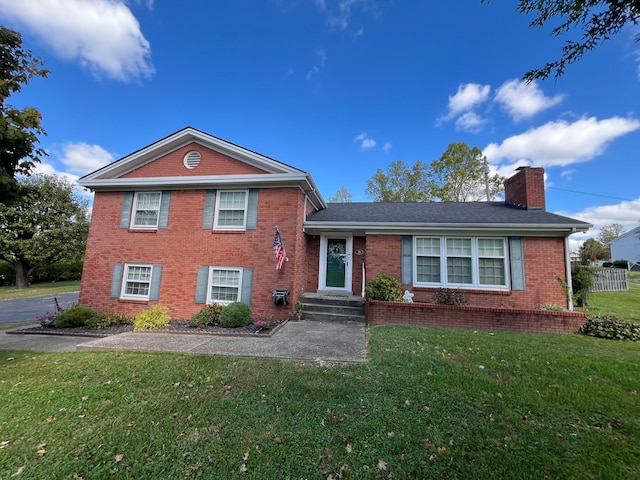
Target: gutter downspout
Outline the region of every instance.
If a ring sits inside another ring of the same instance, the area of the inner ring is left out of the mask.
[[[573,311],[574,309],[572,291],[572,285],[571,264],[570,257],[569,240],[569,236],[564,237],[565,249],[565,267],[567,282],[567,292],[568,310]]]

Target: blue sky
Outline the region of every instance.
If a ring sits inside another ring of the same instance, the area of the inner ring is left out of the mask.
[[[51,72],[47,79],[36,79],[10,101],[19,106],[29,105],[40,109],[47,134],[40,143],[50,154],[37,170],[77,178],[189,125],[311,173],[326,199],[345,184],[356,201],[366,201],[366,182],[376,171],[399,159],[409,164],[439,158],[451,142],[463,142],[483,149],[494,171],[509,177],[519,165],[542,166],[547,173],[547,210],[591,222],[597,227],[572,243],[597,235],[599,226],[620,222],[627,231],[640,223],[640,183],[637,157],[640,140],[640,44],[633,42],[638,31],[630,27],[567,69],[562,77],[526,85],[520,81],[524,73],[559,57],[564,40],[552,37],[549,29],[529,29],[531,18],[516,13],[517,1],[427,1],[405,2],[386,0],[240,0],[229,2],[135,0],[0,0],[0,22],[21,32],[26,47],[42,57]]]

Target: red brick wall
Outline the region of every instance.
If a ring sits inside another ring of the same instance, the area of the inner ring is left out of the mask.
[[[585,314],[577,312],[569,312],[517,309],[505,309],[481,307],[458,307],[432,304],[372,301],[366,303],[366,319],[369,324],[395,324],[438,327],[531,332],[560,333],[575,333],[579,327],[585,323]]]
[[[194,143],[176,150],[163,157],[157,159],[123,176],[125,178],[184,176],[224,175],[235,174],[264,174],[268,172],[239,161],[220,153]],[[186,153],[195,149],[201,153],[201,163],[195,168],[189,169],[184,166],[183,160]]]
[[[271,292],[278,287],[293,290],[296,270],[304,266],[305,252],[298,239],[305,197],[298,188],[260,189],[259,197],[257,229],[243,232],[223,232],[202,229],[205,192],[201,190],[172,191],[167,229],[150,232],[139,232],[119,227],[120,215],[124,194],[120,192],[97,192],[95,196],[82,280],[80,302],[101,311],[110,310],[131,314],[137,313],[156,303],[168,306],[173,319],[188,319],[204,305],[194,303],[198,266],[221,266],[253,268],[252,309],[256,312],[262,312],[286,318],[291,308],[273,306]],[[159,302],[135,302],[109,298],[114,264],[134,262],[163,265]],[[272,246],[276,224],[279,228],[289,259],[278,272]]]
[[[504,181],[505,193],[505,202],[525,206],[528,208],[538,208],[544,210],[546,209],[546,202],[544,188],[544,168],[523,167],[513,176]]]
[[[566,281],[564,257],[564,239],[556,237],[525,237],[524,242],[525,276],[526,291],[502,291],[461,289],[471,305],[488,307],[538,309],[541,305],[554,303],[567,307],[566,297],[556,277],[556,275]],[[401,278],[401,235],[368,235],[366,239],[365,253],[366,257],[366,279],[372,279],[381,272]],[[417,301],[431,301],[434,292],[438,290],[434,288],[415,287],[411,285],[403,285],[403,290],[410,290]]]

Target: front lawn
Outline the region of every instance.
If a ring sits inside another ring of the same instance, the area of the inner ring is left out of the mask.
[[[25,298],[43,295],[53,295],[61,293],[75,292],[80,290],[80,281],[60,281],[62,282],[48,283],[38,283],[24,289],[17,289],[13,286],[6,286],[0,287],[0,301],[21,298]]]
[[[591,315],[612,315],[621,319],[640,323],[640,283],[633,283],[629,282],[629,291],[607,292],[594,292],[589,295],[588,300],[588,308],[584,309],[577,309]]]
[[[0,478],[40,479],[53,478],[256,478],[261,479],[490,478],[640,478],[640,343],[611,341],[575,335],[529,334],[380,326],[370,329],[369,362],[362,364],[321,364],[270,359],[117,352],[42,353],[0,351]]]

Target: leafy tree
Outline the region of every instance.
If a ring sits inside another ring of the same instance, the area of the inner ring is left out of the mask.
[[[0,202],[6,203],[19,197],[18,183],[15,179],[16,175],[29,175],[35,163],[40,161],[39,157],[46,155],[45,151],[36,147],[38,136],[46,134],[41,125],[41,115],[35,108],[27,107],[19,110],[6,102],[13,93],[19,92],[34,76],[46,77],[48,73],[39,57],[34,57],[32,53],[22,48],[22,39],[21,34],[0,25]]]
[[[352,203],[352,195],[349,191],[346,186],[341,186],[337,191],[335,195],[330,197],[328,201],[332,203]]]
[[[375,173],[367,182],[366,195],[378,202],[407,202],[432,201],[431,191],[432,189],[427,172],[427,165],[418,160],[410,169],[401,159],[390,164],[386,173],[379,168]]]
[[[622,233],[623,228],[621,224],[615,223],[609,225],[603,226],[597,238],[599,242],[606,246],[613,240],[620,236]]]
[[[608,260],[610,256],[609,250],[600,242],[598,240],[590,238],[585,241],[580,248],[580,253],[581,263],[585,265],[597,260]]]
[[[543,68],[531,70],[524,75],[526,81],[530,82],[537,79],[546,79],[553,73],[556,78],[562,75],[567,65],[579,61],[585,53],[594,49],[602,43],[621,31],[627,25],[637,25],[640,20],[640,1],[636,0],[519,0],[518,13],[537,15],[529,26],[540,28],[549,23],[554,24],[552,35],[557,37],[571,32],[575,29],[579,30],[581,35],[579,41],[567,40],[562,50],[562,57],[558,60],[547,63]],[[640,41],[640,35],[636,35],[636,41]],[[481,0],[487,4],[490,0]]]
[[[65,261],[73,261],[83,257],[88,230],[88,222],[86,214],[88,202],[74,192],[74,184],[65,178],[52,175],[36,175],[22,179],[19,186],[20,196],[10,205],[0,203],[0,259],[9,263],[16,272],[16,288],[24,288],[29,286],[29,277],[37,268]]]
[[[485,165],[482,159],[482,151],[477,147],[470,148],[465,142],[452,142],[440,158],[431,162],[427,175],[431,181],[433,197],[443,201],[462,202],[487,200],[487,184],[488,182],[489,197],[493,198],[502,190],[504,178],[496,174],[486,176],[485,171]]]

